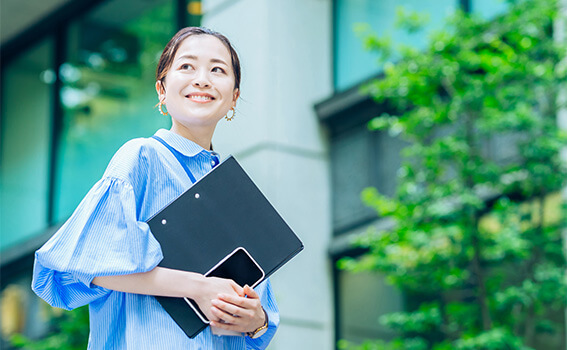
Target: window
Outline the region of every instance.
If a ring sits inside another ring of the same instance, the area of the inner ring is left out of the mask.
[[[361,343],[366,340],[371,339],[382,339],[387,340],[392,338],[395,334],[392,330],[380,324],[379,319],[381,315],[399,311],[403,308],[403,302],[401,294],[391,286],[385,283],[383,275],[376,273],[367,272],[363,273],[352,273],[344,271],[338,271],[339,305],[339,310],[336,312],[341,316],[339,320],[339,331],[341,339],[356,343]]]
[[[488,18],[496,16],[506,11],[508,7],[508,3],[504,0],[471,0],[471,9],[473,13],[478,14],[484,17]]]
[[[379,35],[391,35],[392,43],[412,45],[417,48],[423,48],[428,33],[442,27],[445,17],[454,12],[458,5],[458,1],[452,0],[423,1],[417,0],[384,0],[380,1],[370,0],[335,0],[335,44],[334,51],[335,65],[334,69],[335,79],[335,89],[339,91],[345,90],[381,72],[382,68],[378,63],[376,54],[364,50],[362,40],[355,31],[357,24],[367,23],[372,30]],[[395,28],[396,10],[401,6],[408,10],[429,14],[429,21],[423,31],[409,35],[403,31]]]
[[[394,194],[397,170],[400,166],[400,158],[399,153],[405,144],[400,140],[392,137],[386,132],[371,132],[366,127],[366,123],[333,137],[331,148],[332,189],[333,197],[333,226],[335,235],[342,234],[354,227],[367,223],[371,220],[376,218],[376,212],[363,203],[360,196],[363,189],[370,186],[376,187],[382,194],[390,196]]]
[[[53,53],[53,39],[44,40],[13,60],[3,69],[2,84],[2,111],[0,149],[0,250],[3,251],[43,231],[47,224],[50,150],[51,139],[52,85],[55,79],[54,72],[49,70]]]
[[[363,221],[376,216],[370,208],[365,207],[360,198],[361,191],[372,183],[371,174],[369,163],[371,162],[371,134],[362,127],[355,129],[336,137],[333,141],[331,149],[331,157],[333,198],[333,224],[335,231],[339,231],[352,225],[356,222]]]
[[[158,101],[155,89],[155,68],[164,46],[175,31],[174,22],[174,5],[172,1],[162,0],[135,2],[117,0],[107,2],[71,24],[67,41],[67,61],[59,68],[62,81],[61,100],[63,111],[63,127],[57,165],[55,211],[56,221],[63,221],[69,216],[89,189],[101,176],[111,157],[122,144],[131,138],[151,136],[159,127],[169,128],[169,118],[162,117],[155,107]]]

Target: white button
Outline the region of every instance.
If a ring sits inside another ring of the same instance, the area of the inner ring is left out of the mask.
[[[210,164],[215,165],[215,161],[214,160],[210,162],[212,163]]]

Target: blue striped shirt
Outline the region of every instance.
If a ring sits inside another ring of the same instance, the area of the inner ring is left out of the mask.
[[[110,290],[92,284],[93,278],[99,276],[121,275],[151,271],[163,259],[159,244],[151,233],[145,221],[152,216],[191,186],[191,182],[180,163],[169,150],[153,138],[139,138],[128,142],[114,155],[101,180],[94,185],[68,220],[57,233],[36,252],[32,288],[36,294],[54,307],[70,309],[89,304],[90,320],[89,349],[265,349],[273,337],[279,323],[279,314],[269,279],[263,282],[255,288],[268,315],[269,321],[268,331],[258,339],[241,336],[213,336],[209,326],[193,339],[188,338],[153,296],[134,294]],[[218,163],[218,155],[168,130],[160,129],[155,134],[181,153],[195,179],[201,178]]]

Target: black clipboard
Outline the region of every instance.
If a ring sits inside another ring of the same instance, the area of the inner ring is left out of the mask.
[[[151,232],[161,245],[164,257],[159,266],[205,274],[238,247],[243,247],[260,266],[264,273],[262,280],[266,279],[303,249],[303,244],[249,177],[233,156],[229,156],[194,184],[185,192],[148,220]],[[160,297],[156,298],[173,319],[189,337],[193,338],[208,326],[196,313],[183,298]]]

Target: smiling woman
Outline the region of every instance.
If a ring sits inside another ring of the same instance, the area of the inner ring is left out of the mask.
[[[161,105],[166,105],[172,120],[171,130],[159,129],[152,138],[139,138],[127,142],[114,156],[100,181],[95,184],[63,227],[36,253],[33,286],[34,291],[52,306],[70,309],[89,303],[91,332],[88,349],[116,348],[153,349],[159,348],[184,349],[264,349],[273,337],[279,323],[279,315],[269,279],[254,288],[237,285],[234,281],[185,271],[157,267],[163,256],[159,245],[145,222],[219,163],[217,154],[211,150],[211,139],[218,122],[235,106],[240,93],[240,66],[237,55],[226,37],[207,29],[190,27],[183,29],[172,38],[162,53],[157,69],[155,86]],[[188,338],[153,296],[184,297],[193,299],[211,322],[211,326],[192,339]],[[212,328],[219,332],[230,331],[237,335],[214,336]]]
[[[180,44],[173,49],[166,47],[160,61],[156,74],[156,89],[159,95],[160,105],[165,104],[172,117],[172,131],[194,141],[205,149],[211,149],[210,142],[216,125],[221,118],[226,115],[229,109],[233,110],[240,93],[240,65],[236,53],[225,36],[200,28],[191,27],[180,31],[171,41]],[[169,66],[160,62],[170,62]]]

